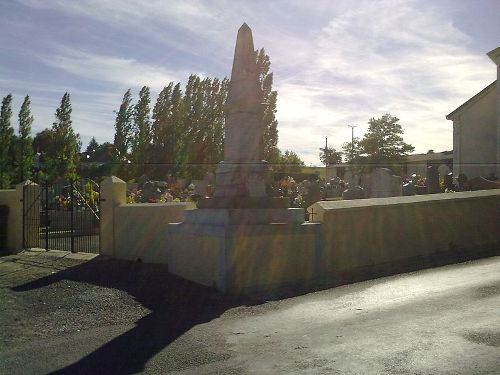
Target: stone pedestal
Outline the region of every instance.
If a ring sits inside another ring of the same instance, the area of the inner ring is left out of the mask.
[[[256,292],[268,293],[288,287],[306,288],[313,281],[322,262],[317,256],[320,243],[319,231],[322,224],[312,223],[277,223],[257,224],[258,220],[247,210],[215,210],[217,214],[211,210],[195,210],[190,214],[188,209],[185,222],[167,225],[167,257],[169,272],[191,281],[214,288],[221,292],[235,295]],[[288,219],[292,221],[299,218],[298,211],[292,211]],[[301,210],[301,221],[304,221]]]

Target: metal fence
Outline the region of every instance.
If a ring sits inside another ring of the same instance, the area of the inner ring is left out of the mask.
[[[99,204],[100,189],[98,184],[88,178],[75,181],[55,183],[45,183],[36,188],[31,185],[26,185],[23,194],[23,241],[24,247],[36,247],[69,251],[74,252],[82,252],[99,253],[100,245],[99,225],[100,221],[100,209]]]

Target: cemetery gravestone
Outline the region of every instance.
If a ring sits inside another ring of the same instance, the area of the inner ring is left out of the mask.
[[[209,185],[208,181],[204,180],[194,180],[191,182],[194,186],[193,193],[200,196],[205,197],[208,195],[208,185]]]
[[[441,189],[439,183],[439,172],[437,167],[432,165],[427,167],[427,193],[430,194],[440,193]]]
[[[454,190],[455,188],[453,184],[453,173],[451,172],[444,176],[444,185],[445,189],[450,190]]]
[[[342,197],[344,200],[361,199],[365,198],[366,197],[365,190],[360,186],[355,186],[355,187],[347,189],[342,193]]]
[[[371,198],[387,197],[402,196],[402,184],[401,177],[394,175],[390,169],[384,168],[378,168],[373,170],[367,180],[369,181],[368,196]]]

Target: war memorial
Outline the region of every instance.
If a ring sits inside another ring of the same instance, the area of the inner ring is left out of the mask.
[[[263,129],[261,121],[262,113],[251,29],[244,23],[238,31],[231,77],[229,94],[225,110],[226,117],[224,159],[217,168],[214,197],[201,199],[197,209],[185,209],[182,222],[168,224],[165,236],[165,248],[156,253],[152,260],[168,264],[169,272],[198,283],[229,293],[263,292],[290,287],[304,290],[321,285],[332,285],[355,275],[365,277],[378,272],[394,273],[410,264],[422,264],[431,259],[457,259],[464,256],[477,257],[498,253],[498,218],[499,190],[419,196],[381,198],[334,202],[319,201],[310,207],[311,219],[305,223],[303,208],[289,208],[286,199],[270,197],[266,190],[270,169],[263,157],[262,143]]]

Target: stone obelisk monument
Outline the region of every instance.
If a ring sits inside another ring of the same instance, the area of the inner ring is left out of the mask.
[[[184,218],[183,222],[167,224],[166,234],[168,239],[165,253],[161,254],[171,273],[203,285],[216,287],[220,291],[240,292],[244,290],[254,289],[258,290],[265,285],[284,283],[291,279],[294,271],[303,276],[303,264],[291,264],[285,260],[289,254],[310,254],[316,243],[311,236],[316,227],[304,223],[304,210],[300,208],[288,208],[288,198],[274,198],[268,195],[266,187],[269,182],[270,169],[263,157],[263,139],[264,131],[262,94],[260,86],[251,29],[244,23],[238,32],[228,96],[225,109],[225,134],[224,161],[217,167],[214,197],[198,200],[198,209],[183,210]]]
[[[262,93],[260,85],[253,41],[252,31],[245,22],[238,31],[228,96],[225,107],[225,121],[224,160],[217,168],[214,198],[203,199],[198,203],[198,208],[268,208],[287,207],[287,199],[273,198],[268,196],[266,187],[270,177],[270,169],[267,162],[263,160],[263,137],[264,133]]]

